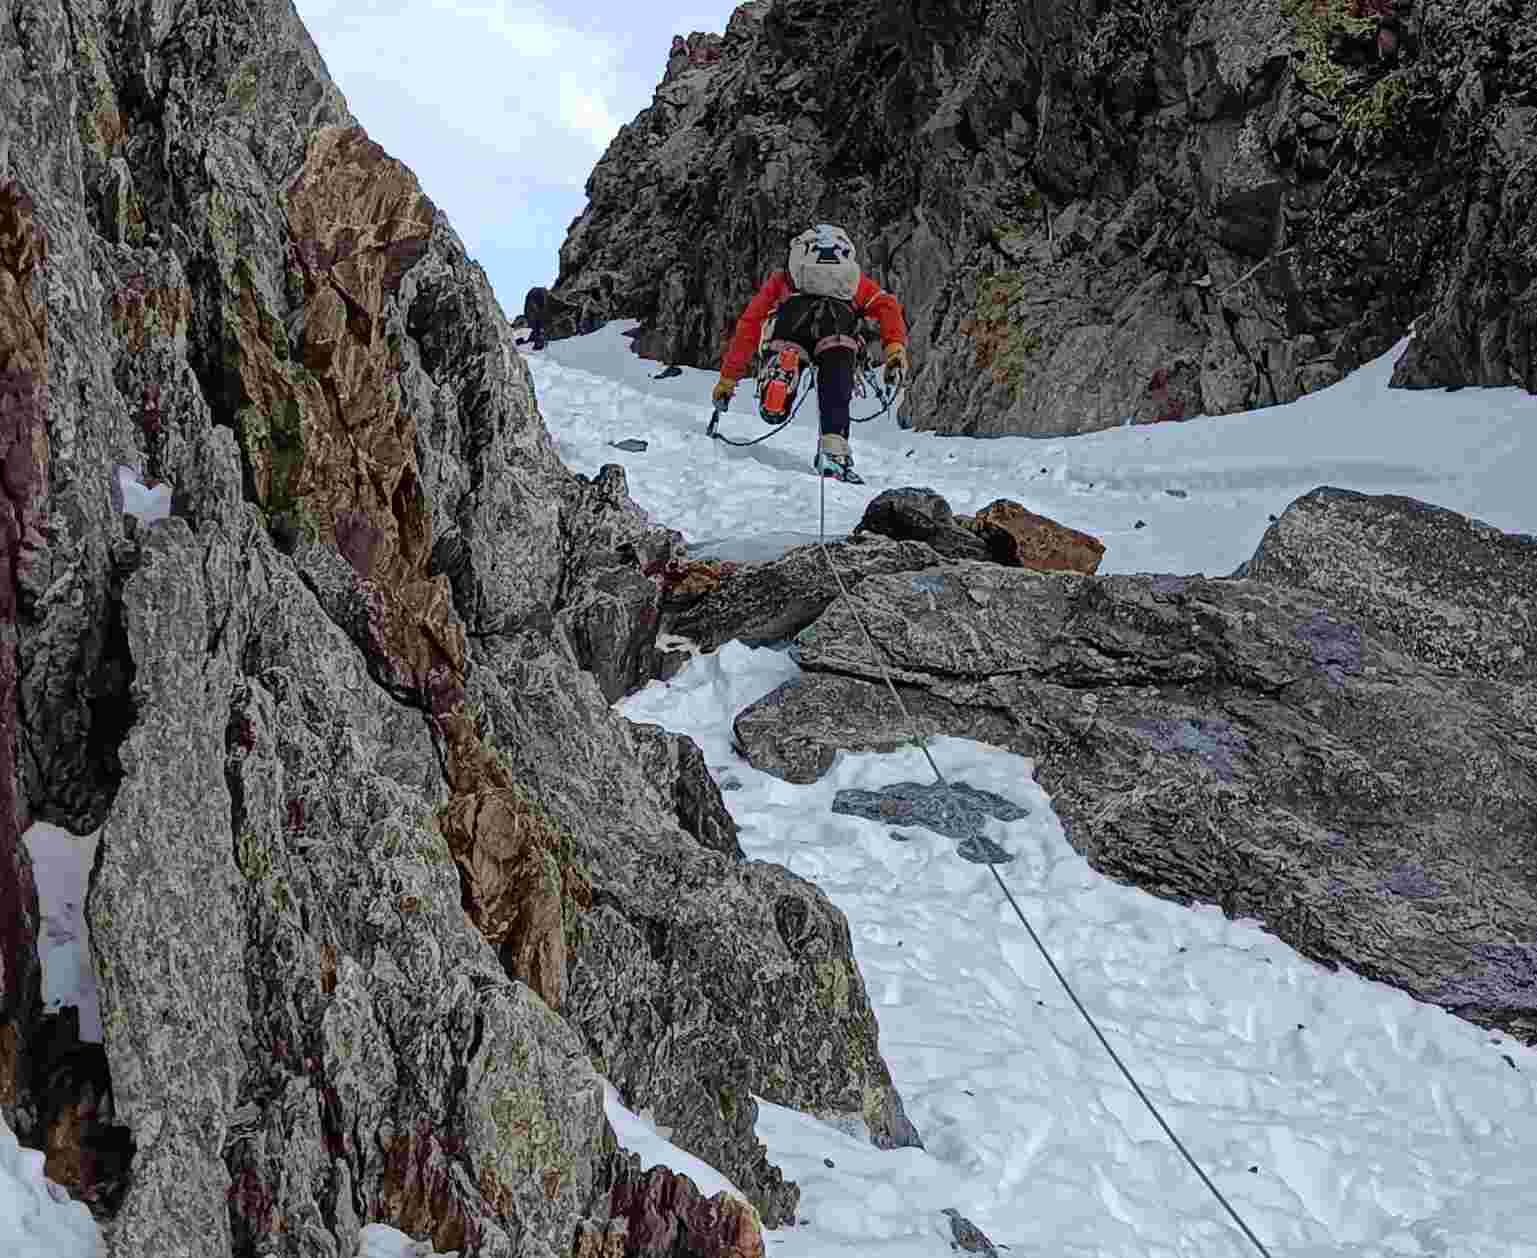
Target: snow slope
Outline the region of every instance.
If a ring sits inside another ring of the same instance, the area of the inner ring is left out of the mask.
[[[624,715],[690,734],[705,749],[751,858],[780,862],[818,883],[848,915],[891,1069],[927,1148],[883,1153],[815,1120],[764,1104],[758,1129],[774,1160],[803,1187],[803,1226],[769,1235],[772,1255],[902,1258],[948,1253],[947,1207],[956,1207],[1017,1258],[1224,1258],[1257,1252],[1169,1144],[1057,984],[985,869],[959,860],[947,839],[830,813],[837,789],[933,779],[921,752],[841,756],[821,783],[797,787],[751,769],[731,749],[733,714],[797,671],[786,653],[731,644],[620,704]],[[1100,877],[1071,849],[1026,760],[980,744],[945,738],[931,748],[946,775],[1028,806],[1029,818],[990,831],[1017,859],[1001,872],[1077,992],[1164,1116],[1274,1257],[1537,1258],[1537,1053],[1351,974],[1326,972],[1248,922],[1226,920],[1216,908],[1185,909]],[[880,489],[913,483],[938,489],[959,512],[1006,496],[1106,541],[1105,571],[1229,572],[1250,555],[1273,514],[1318,484],[1417,496],[1513,531],[1537,532],[1537,400],[1518,391],[1389,392],[1390,355],[1333,388],[1285,407],[1184,423],[1122,428],[1076,438],[973,441],[900,431],[887,419],[854,430],[854,450],[868,486],[826,485],[829,532],[846,532]],[[758,558],[816,534],[819,482],[809,474],[815,403],[789,432],[746,452],[707,442],[709,372],[658,380],[613,326],[530,357],[543,414],[567,464],[590,475],[604,462],[623,462],[634,498],[704,552]],[[722,427],[740,438],[761,433],[746,387]],[[608,442],[645,439],[645,453],[622,453]]]
[[[1317,485],[1409,495],[1474,516],[1506,531],[1537,532],[1537,399],[1517,389],[1413,392],[1387,389],[1397,349],[1332,387],[1288,405],[1234,415],[1107,430],[1074,438],[956,438],[900,430],[890,417],[853,427],[851,443],[865,486],[828,485],[828,531],[845,534],[856,524],[868,499],[887,487],[921,484],[943,494],[956,512],[971,512],[1002,496],[1099,537],[1108,548],[1100,572],[1229,573],[1252,554],[1272,514]],[[808,467],[817,437],[814,398],[784,433],[746,451],[705,439],[714,374],[688,369],[667,380],[651,379],[662,367],[631,355],[620,323],[586,337],[557,342],[529,358],[546,422],[568,467],[592,475],[604,462],[624,463],[634,499],[705,552],[726,546],[740,557],[817,533],[817,485]],[[743,382],[720,431],[739,440],[762,435],[749,382]],[[607,444],[635,436],[649,442],[644,454],[627,454]]]

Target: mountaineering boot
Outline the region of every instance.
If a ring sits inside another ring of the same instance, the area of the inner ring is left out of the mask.
[[[853,469],[853,462],[847,440],[835,434],[823,434],[820,439],[814,467],[825,478],[835,479],[852,484],[864,484],[863,480]]]
[[[767,424],[780,424],[787,420],[796,395],[800,369],[800,351],[792,346],[788,346],[775,353],[764,368],[759,381],[760,415]]]

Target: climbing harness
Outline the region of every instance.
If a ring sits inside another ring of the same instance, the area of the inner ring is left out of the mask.
[[[1263,1258],[1271,1258],[1269,1252],[1189,1152],[1136,1080],[1083,1004],[1020,907],[994,863],[988,862],[990,872],[1048,966],[1123,1076],[1179,1152]],[[879,668],[886,685],[907,726],[911,741],[922,750],[939,786],[946,792],[953,789],[931,754],[926,739],[918,736],[916,725],[892,679],[890,671],[840,573],[826,540],[825,527],[826,479],[820,478],[819,547],[847,605],[858,625],[871,656]]]
[[[730,446],[744,448],[756,445],[775,436],[791,422],[809,396],[814,392],[817,371],[814,365],[803,370],[794,400],[782,419],[770,421],[770,431],[752,440],[736,440],[722,435],[718,430],[720,418],[725,412],[725,405],[718,403],[714,406],[706,431],[706,436]],[[878,410],[866,415],[849,415],[852,423],[870,422],[888,413],[898,402],[903,389],[902,378],[898,377],[895,383],[888,385],[881,379],[880,368],[867,364],[856,379],[855,398],[872,396],[882,402]]]

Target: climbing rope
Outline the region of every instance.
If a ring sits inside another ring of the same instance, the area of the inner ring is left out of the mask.
[[[815,388],[816,368],[812,365],[805,369],[799,382],[796,402],[783,420],[774,421],[770,431],[756,438],[744,441],[731,439],[718,432],[718,423],[725,409],[720,403],[714,407],[706,432],[710,438],[737,448],[751,447],[775,436],[791,422]],[[896,403],[900,393],[900,384],[888,389],[881,384],[874,367],[866,367],[863,372],[865,391],[874,392],[883,403],[879,410],[867,415],[849,417],[852,423],[864,423],[877,419],[889,412]]]
[[[1135,1093],[1182,1156],[1236,1224],[1264,1258],[1272,1258],[1266,1248],[1196,1161],[1131,1073],[1080,999],[1020,907],[994,863],[988,862],[989,870],[1049,968]],[[845,601],[861,630],[865,642],[907,726],[910,740],[922,750],[941,788],[948,792],[950,785],[931,754],[926,739],[918,735],[916,724],[895,686],[883,655],[878,649],[837,567],[825,536],[825,491],[827,478],[820,476],[819,547]]]

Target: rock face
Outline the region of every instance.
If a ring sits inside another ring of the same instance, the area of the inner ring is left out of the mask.
[[[847,921],[815,887],[776,865],[744,861],[693,840],[678,822],[685,764],[674,781],[658,765],[654,731],[642,727],[639,753],[626,727],[613,717],[593,677],[570,668],[569,648],[545,629],[533,627],[477,646],[468,695],[492,741],[558,824],[575,837],[593,903],[575,922],[564,1014],[581,1034],[600,1070],[633,1109],[650,1109],[680,1145],[711,1163],[747,1193],[769,1227],[792,1219],[799,1192],[771,1167],[753,1134],[757,1097],[861,1126],[881,1148],[918,1143],[877,1050],[877,1027],[852,953]]]
[[[1220,904],[1228,914],[1252,917],[1307,955],[1396,985],[1472,1020],[1537,1042],[1529,921],[1537,905],[1528,841],[1537,824],[1537,718],[1527,654],[1537,545],[1411,501],[1318,490],[1290,508],[1248,566],[1253,579],[1275,572],[1286,580],[1041,575],[968,562],[925,573],[868,577],[857,593],[862,613],[922,733],[974,736],[1031,757],[1073,844],[1102,872],[1168,897]],[[799,637],[805,674],[740,714],[735,732],[754,764],[802,782],[824,771],[832,750],[891,746],[910,733],[893,711],[864,638],[841,600]]]
[[[1520,384],[1537,391],[1531,252],[1537,117],[1526,90],[1537,74],[1531,5],[1497,0],[1143,0],[1111,6],[1043,0],[1012,4],[752,0],[735,11],[716,61],[674,57],[650,107],[619,133],[588,181],[589,206],[566,238],[556,293],[569,307],[565,330],[603,318],[637,318],[652,357],[713,368],[732,321],[807,222],[838,221],[850,230],[872,275],[903,299],[913,324],[916,372],[908,402],[916,427],[959,433],[1069,433],[1268,405],[1318,389],[1393,345],[1417,315],[1428,315],[1395,377],[1400,384]]]
[[[113,1111],[132,1162],[109,1236],[114,1254],[350,1256],[365,1222],[382,1220],[466,1258],[569,1253],[578,1229],[609,1225],[615,1164],[598,1071],[736,1181],[770,1226],[792,1218],[798,1197],[754,1137],[755,1094],[857,1125],[885,1147],[917,1141],[886,1069],[843,917],[815,888],[773,866],[746,863],[697,747],[617,718],[608,703],[656,667],[655,634],[680,542],[631,503],[617,466],[587,481],[562,467],[535,408],[530,380],[484,277],[414,178],[356,125],[286,0],[235,9],[207,0],[174,15],[66,8],[56,0],[0,0],[0,793],[0,1102],[23,1130],[33,1121],[26,1080],[43,1069],[33,902],[18,829],[28,816],[102,834],[87,905]],[[117,467],[171,487],[172,518],[147,526],[123,514]]]
[[[0,181],[0,1114],[14,1131],[31,1125],[18,1119],[17,1106],[27,1104],[27,1045],[38,1010],[40,978],[36,945],[38,910],[30,863],[21,835],[25,825],[25,802],[18,798],[18,720],[17,621],[22,597],[36,594],[28,575],[33,555],[41,539],[37,529],[47,491],[48,436],[46,423],[47,323],[40,271],[46,257],[46,240],[35,219],[33,203],[15,181]]]

